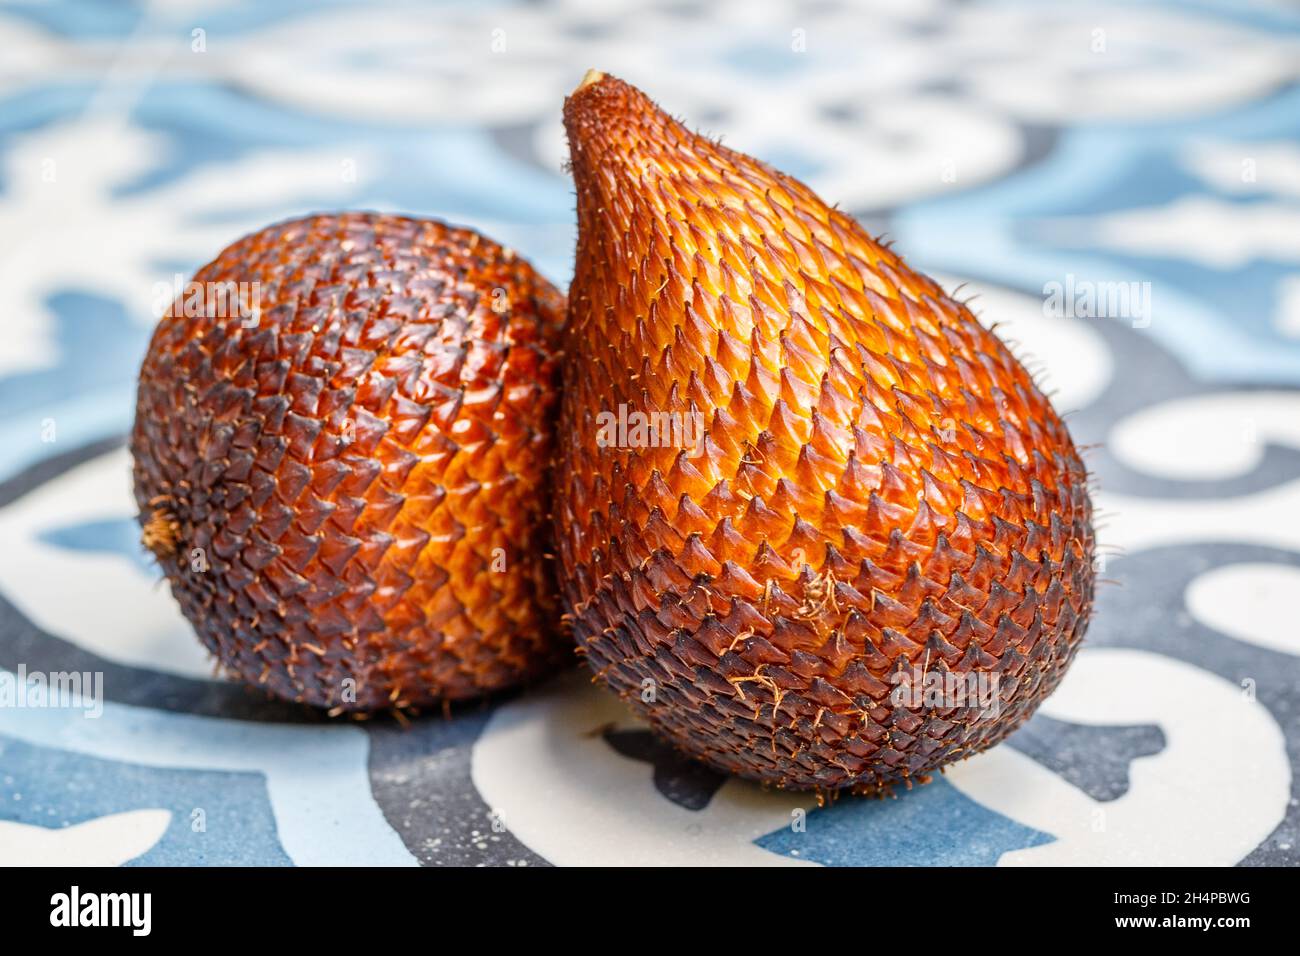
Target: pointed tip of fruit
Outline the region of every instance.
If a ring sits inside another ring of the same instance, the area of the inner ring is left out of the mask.
[[[588,166],[596,157],[616,155],[617,162],[630,161],[630,155],[641,148],[646,137],[658,138],[663,134],[656,130],[642,130],[643,125],[657,126],[672,123],[641,90],[612,74],[593,69],[588,70],[582,81],[564,101],[563,119],[570,147],[571,162],[579,194],[594,187]]]
[[[599,82],[605,78],[606,74],[599,70],[592,68],[587,70],[581,81],[573,91],[574,94],[589,86]]]
[[[610,134],[609,128],[615,117],[624,112],[620,94],[626,86],[614,76],[593,68],[587,70],[581,81],[565,99],[563,109],[564,124],[569,141],[571,158],[575,164],[575,178],[580,180],[582,176],[579,159],[585,151],[600,152],[600,145]]]

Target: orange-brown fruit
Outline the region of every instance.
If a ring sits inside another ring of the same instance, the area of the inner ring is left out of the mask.
[[[564,104],[580,216],[577,261],[570,297],[556,507],[563,593],[580,649],[597,675],[682,750],[720,769],[783,787],[878,792],[991,746],[1024,721],[1059,682],[1081,641],[1092,603],[1094,545],[1085,472],[1065,426],[1020,363],[966,308],[798,181],[688,130],[626,82],[591,73]]]
[[[564,298],[523,260],[477,233],[433,221],[374,214],[321,215],[275,225],[238,241],[200,271],[158,325],[142,367],[131,450],[145,544],[156,556],[186,617],[225,671],[283,698],[341,710],[400,708],[471,697],[534,679],[567,655],[553,625],[556,612],[548,551],[548,481],[553,447]]]

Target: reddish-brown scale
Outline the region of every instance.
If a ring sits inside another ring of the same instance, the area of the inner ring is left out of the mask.
[[[722,770],[785,787],[879,791],[989,747],[1023,722],[1059,682],[1082,639],[1092,604],[1094,543],[1085,471],[1062,421],[1019,362],[966,308],[802,184],[753,159],[686,130],[634,87],[594,72],[566,102],[565,115],[578,198],[579,241],[570,298],[556,511],[563,594],[580,649],[596,674],[682,750]],[[686,455],[680,444],[602,441],[601,413],[696,413],[704,435]],[[981,672],[999,694],[996,715],[983,704],[930,706],[892,698],[895,671],[963,674],[973,696]]]
[[[400,708],[475,696],[540,677],[566,655],[553,627],[557,610],[547,561],[549,468],[553,449],[564,297],[511,252],[469,230],[389,214],[320,215],[273,226],[236,242],[195,276],[194,282],[160,322],[141,370],[131,450],[144,542],[156,556],[186,617],[225,671],[283,698],[341,710]],[[240,301],[218,293],[243,288]]]

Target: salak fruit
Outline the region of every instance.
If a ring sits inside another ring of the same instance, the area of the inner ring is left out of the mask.
[[[558,611],[545,555],[549,548],[549,467],[553,449],[564,298],[524,261],[481,235],[434,221],[350,212],[316,216],[270,227],[234,243],[196,275],[161,320],[141,369],[133,437],[135,493],[147,545],[156,556],[183,611],[223,670],[283,698],[339,710],[399,709],[475,696],[536,678],[570,653],[553,625]]]
[[[631,85],[593,71],[564,104],[580,221],[575,276],[570,290],[556,507],[563,594],[577,642],[595,674],[681,750],[723,771],[791,788],[880,792],[991,746],[1021,724],[1057,685],[1081,642],[1092,603],[1094,544],[1086,474],[1064,424],[1021,364],[971,312],[799,181],[682,127]]]

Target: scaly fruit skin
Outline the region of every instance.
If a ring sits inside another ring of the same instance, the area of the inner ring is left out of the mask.
[[[568,654],[552,625],[556,610],[547,552],[549,468],[553,450],[564,298],[521,259],[476,233],[431,221],[373,214],[318,215],[273,226],[236,242],[196,275],[190,292],[232,283],[260,284],[260,317],[248,318],[214,294],[186,310],[183,295],[158,325],[141,371],[133,438],[135,494],[145,532],[184,613],[223,669],[282,698],[343,710],[406,707],[475,696],[537,678]]]
[[[1062,422],[1016,358],[965,308],[793,178],[688,131],[627,83],[596,74],[566,100],[565,116],[578,195],[579,242],[570,298],[556,511],[563,592],[579,647],[597,675],[683,751],[727,772],[789,788],[882,790],[989,747],[1022,723],[1057,685],[1084,635],[1093,593],[1093,537],[1085,471]],[[663,445],[663,430],[611,447],[600,415],[623,406],[629,423],[637,413],[701,414],[699,454]],[[927,702],[891,696],[895,671],[964,675],[971,706],[923,706]],[[999,713],[985,715],[975,697],[979,672],[997,682]]]

